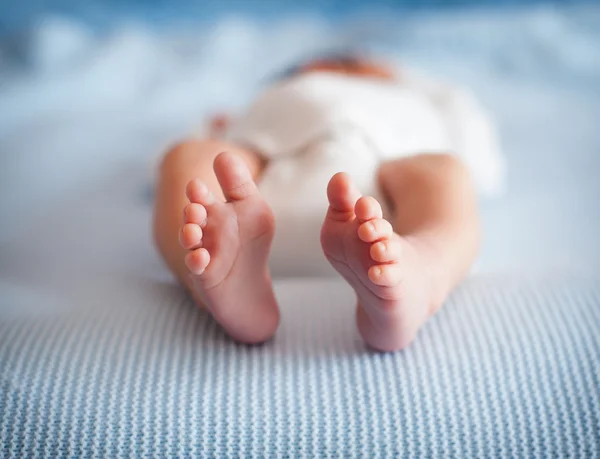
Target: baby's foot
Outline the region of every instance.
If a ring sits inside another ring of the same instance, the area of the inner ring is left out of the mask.
[[[205,184],[196,178],[187,185],[187,195],[190,201],[184,210],[184,222],[180,234],[180,244],[189,251],[184,260],[191,273],[190,284],[193,291],[214,317],[234,339],[249,343],[257,343],[269,339],[275,332],[279,322],[279,311],[273,291],[267,263],[270,248],[274,233],[274,218],[270,208],[260,195],[248,169],[240,158],[228,153],[222,153],[215,159],[214,169],[227,202],[223,202],[212,195]]]
[[[413,340],[418,330],[429,314],[429,306],[432,293],[428,275],[418,249],[413,243],[393,232],[391,224],[382,218],[382,208],[374,198],[364,197],[353,187],[348,176],[340,172],[332,178],[327,189],[330,206],[321,231],[321,242],[325,254],[332,265],[354,289],[358,297],[357,324],[360,334],[367,343],[378,350],[391,351],[404,348]]]

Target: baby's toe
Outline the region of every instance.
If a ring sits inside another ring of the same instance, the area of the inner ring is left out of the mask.
[[[374,219],[381,219],[383,215],[381,206],[378,201],[374,198],[369,196],[362,197],[356,202],[354,211],[357,217],[360,221],[368,221]]]
[[[204,248],[200,248],[190,252],[186,255],[185,260],[186,265],[192,274],[200,275],[204,272],[210,261],[210,255],[208,251]]]
[[[373,244],[370,249],[370,255],[373,260],[380,263],[387,263],[397,261],[400,257],[401,249],[401,245],[399,241],[393,238],[380,241]]]
[[[401,267],[397,264],[384,264],[382,265],[376,265],[371,267],[368,272],[368,276],[371,281],[375,284],[379,286],[387,287],[391,287],[395,286],[399,284],[401,280]]]
[[[200,247],[202,242],[203,231],[199,225],[191,223],[187,223],[181,228],[179,236],[179,240],[182,247],[188,250],[194,249]]]
[[[368,243],[374,242],[382,239],[389,238],[393,233],[392,225],[388,221],[381,218],[376,218],[361,224],[358,228],[358,235],[361,240]]]
[[[198,179],[192,179],[188,184],[186,190],[186,194],[190,202],[200,204],[204,206],[209,206],[215,202],[215,198],[209,190],[205,183]]]
[[[354,208],[357,201],[360,198],[360,194],[353,184],[348,174],[342,172],[334,175],[330,180],[327,187],[327,195],[332,216],[346,216],[353,213]]]
[[[193,202],[184,207],[183,215],[183,219],[184,223],[192,223],[198,225],[202,227],[206,225],[207,211],[203,205]]]

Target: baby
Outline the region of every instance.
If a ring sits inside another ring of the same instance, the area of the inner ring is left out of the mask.
[[[332,57],[306,62],[264,91],[243,115],[229,123],[224,118],[213,121],[213,134],[204,140],[186,140],[166,153],[160,167],[154,215],[155,244],[171,270],[200,306],[206,308],[234,340],[255,344],[271,338],[281,319],[273,291],[269,259],[274,256],[292,263],[322,255],[356,292],[356,325],[365,343],[380,351],[404,349],[469,270],[477,253],[480,237],[476,188],[491,192],[498,187],[502,174],[501,159],[490,123],[469,95],[445,85],[394,71],[391,67],[361,57]],[[276,218],[291,231],[291,237],[272,252]],[[311,233],[309,225],[315,215],[320,219],[320,235]]]

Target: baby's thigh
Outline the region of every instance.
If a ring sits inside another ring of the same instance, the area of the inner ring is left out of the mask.
[[[170,178],[176,180],[183,180],[187,181],[193,178],[198,177],[202,178],[206,175],[212,175],[212,167],[214,160],[219,153],[226,151],[236,154],[243,158],[247,163],[254,175],[258,172],[260,161],[256,154],[235,144],[215,139],[198,140],[194,139],[190,139],[179,143],[170,148],[163,156],[159,168],[159,178]]]

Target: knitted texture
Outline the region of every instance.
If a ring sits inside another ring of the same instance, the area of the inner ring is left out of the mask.
[[[276,288],[282,309],[282,326],[273,342],[253,347],[233,343],[174,286],[143,281],[73,286],[68,292],[46,292],[50,308],[0,314],[0,456],[5,457],[401,457],[600,457],[600,289],[593,280],[515,280],[491,277],[468,280],[453,295],[441,312],[426,325],[413,345],[404,352],[380,354],[365,349],[354,327],[352,292],[339,282],[301,281],[279,283]]]

